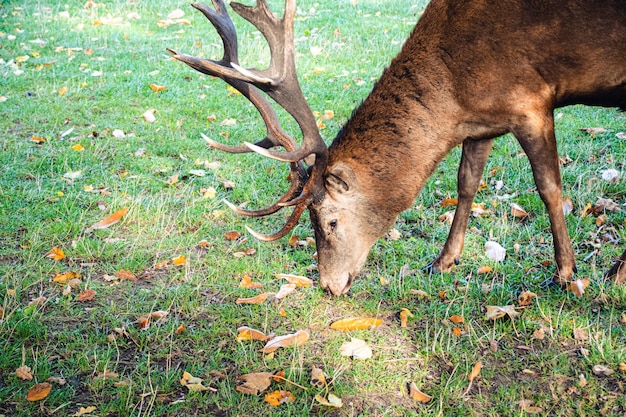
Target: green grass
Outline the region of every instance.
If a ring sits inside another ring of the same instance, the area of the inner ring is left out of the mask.
[[[5,313],[0,323],[0,416],[73,415],[80,407],[95,406],[94,416],[281,415],[527,415],[523,400],[531,400],[540,415],[621,416],[626,412],[622,363],[626,362],[626,286],[613,286],[602,277],[624,245],[624,210],[609,214],[601,227],[594,216],[579,216],[584,206],[602,197],[624,204],[624,180],[608,183],[600,178],[607,167],[623,172],[626,143],[614,134],[626,131],[626,118],[612,109],[573,107],[557,110],[556,125],[561,154],[572,159],[562,167],[565,193],[576,207],[567,219],[578,262],[578,276],[592,281],[582,299],[562,290],[539,287],[553,272],[551,236],[546,212],[535,189],[528,162],[514,138],[498,138],[484,177],[487,186],[475,199],[494,211],[489,217],[471,218],[463,260],[453,273],[427,276],[419,269],[435,257],[445,240],[449,226],[437,220],[447,209],[437,206],[444,197],[455,196],[460,149],[454,149],[441,164],[412,208],[400,216],[395,226],[402,234],[398,241],[381,239],[373,249],[362,274],[347,297],[330,298],[317,285],[291,293],[282,303],[287,316],[280,316],[277,302],[243,307],[234,300],[259,293],[237,287],[246,272],[272,293],[281,287],[272,272],[317,276],[307,268],[315,262],[313,247],[291,248],[286,239],[273,243],[226,241],[224,232],[249,225],[259,230],[275,230],[284,219],[281,214],[263,220],[242,219],[225,210],[222,198],[256,207],[271,203],[285,188],[286,166],[254,155],[230,155],[208,150],[199,133],[233,144],[263,135],[261,119],[242,97],[229,94],[224,82],[201,75],[170,59],[164,48],[219,58],[219,39],[203,16],[180,2],[111,2],[87,9],[84,1],[3,2],[0,9],[0,166],[0,305]],[[314,111],[335,111],[321,134],[330,141],[400,47],[423,8],[425,2],[360,2],[354,6],[347,1],[300,2],[296,28],[298,69],[303,89]],[[308,389],[274,382],[270,390],[289,389],[297,401],[273,409],[259,397],[236,392],[236,379],[245,373],[284,370],[288,379]],[[281,335],[309,328],[312,337],[303,347],[278,350],[273,358],[259,353],[262,343],[236,343],[237,327],[244,325]],[[263,66],[268,51],[249,25],[236,18],[245,66]],[[312,366],[322,367],[333,383],[329,389],[344,400],[342,410],[318,406],[309,380]],[[485,306],[516,304],[519,293],[529,288],[540,296],[515,320],[484,321]],[[375,316],[384,320],[380,328],[346,334],[328,329],[333,320],[351,316]],[[375,351],[372,359],[356,362],[339,354],[339,347],[352,336],[364,339]],[[39,403],[25,400],[30,387],[51,377],[65,378],[66,384],[53,383],[50,395]],[[497,265],[485,258],[483,245],[491,236],[508,250],[507,260]],[[51,278],[67,270],[82,273],[81,285],[68,295]],[[118,224],[87,234],[87,227],[124,206],[130,210]],[[191,393],[179,383],[185,370],[218,391]],[[165,320],[140,331],[138,317],[159,309],[170,312]],[[162,26],[157,23],[179,6],[190,23]],[[411,381],[434,399],[427,404],[415,403],[406,392]],[[513,201],[532,213],[526,221],[515,220],[508,211]],[[124,268],[140,279],[114,283],[106,279]],[[302,238],[313,235],[306,214],[293,232]],[[187,265],[156,269],[155,264],[184,255]],[[23,364],[32,368],[33,381],[19,380],[14,371]],[[462,336],[454,336],[450,315],[463,316]],[[484,364],[480,375],[469,388],[468,374],[478,360]],[[403,329],[396,313],[406,307],[415,315]],[[55,246],[68,255],[58,263],[45,256]],[[87,288],[97,291],[93,301],[78,302],[78,294]],[[616,372],[609,376],[595,376],[592,367],[603,364]],[[591,137],[578,128],[602,126],[608,131]],[[141,114],[156,108],[156,123],[146,123]],[[476,268],[490,264],[495,271],[478,277]],[[106,369],[119,375],[111,381],[98,378]],[[432,295],[427,301],[410,292],[417,288]],[[531,336],[539,328],[547,328],[543,341]],[[153,83],[168,87],[158,94],[148,87]],[[234,256],[245,249],[256,249],[252,256]],[[42,305],[28,305],[41,295],[47,299]],[[234,126],[221,126],[223,119],[237,119]],[[80,170],[81,176],[72,180],[63,175]],[[575,338],[574,329],[583,329],[586,339]],[[223,187],[225,179],[236,183],[232,190]],[[282,114],[287,130],[296,126]],[[114,129],[124,130],[126,137],[114,137]],[[30,140],[33,136],[46,138],[40,145]],[[204,194],[211,186],[216,190],[214,198]],[[400,268],[417,271],[404,277]],[[200,178],[189,171],[205,169]],[[176,174],[180,182],[166,184]]]

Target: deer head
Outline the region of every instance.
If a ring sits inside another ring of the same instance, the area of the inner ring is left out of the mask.
[[[269,67],[265,70],[247,69],[239,66],[236,30],[222,0],[212,0],[214,9],[202,4],[191,5],[206,16],[216,29],[224,44],[224,55],[220,61],[199,58],[168,50],[174,58],[205,74],[220,78],[239,91],[256,107],[263,119],[267,132],[266,136],[254,144],[246,142],[241,146],[227,146],[202,135],[211,147],[232,153],[255,152],[290,164],[290,188],[276,203],[264,209],[252,211],[242,209],[227,201],[227,205],[238,214],[255,217],[265,216],[292,205],[293,210],[285,225],[278,231],[270,235],[260,234],[248,228],[249,232],[259,240],[272,241],[285,236],[297,223],[304,210],[308,208],[315,232],[321,286],[338,296],[348,291],[354,278],[363,264],[372,245],[390,226],[392,222],[370,222],[372,212],[363,195],[368,185],[359,183],[352,167],[340,162],[329,164],[329,151],[320,134],[314,117],[300,88],[296,73],[294,57],[293,26],[296,10],[295,0],[286,0],[284,16],[278,19],[270,10],[265,0],[257,0],[255,7],[233,2],[231,6],[235,12],[254,25],[267,40],[271,54]],[[295,119],[303,135],[301,147],[281,128],[274,110],[262,93],[270,97]],[[304,160],[314,154],[314,164],[308,168]],[[272,151],[272,147],[283,147],[285,152]]]

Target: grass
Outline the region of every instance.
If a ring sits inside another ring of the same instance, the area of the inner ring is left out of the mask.
[[[225,239],[223,233],[249,225],[259,230],[276,230],[283,216],[254,221],[225,212],[221,198],[260,206],[272,202],[284,188],[285,165],[249,155],[229,155],[206,149],[199,132],[232,144],[262,136],[261,119],[243,98],[230,94],[224,83],[201,75],[170,59],[164,48],[218,58],[220,40],[201,15],[173,0],[151,3],[114,1],[88,8],[83,1],[3,2],[0,9],[0,288],[0,416],[72,415],[88,405],[100,416],[279,415],[579,415],[620,416],[626,412],[623,364],[626,360],[626,287],[608,284],[602,277],[624,245],[624,211],[609,212],[600,226],[595,215],[580,216],[582,208],[602,197],[624,204],[624,181],[605,182],[600,174],[611,167],[623,174],[626,143],[615,134],[626,129],[626,118],[612,109],[573,107],[557,110],[556,125],[561,154],[571,159],[562,168],[565,192],[576,208],[567,218],[578,261],[579,276],[592,281],[583,297],[539,285],[552,274],[552,249],[548,219],[519,146],[509,135],[497,140],[484,177],[487,186],[475,199],[494,211],[492,215],[471,219],[463,260],[453,274],[427,276],[419,269],[437,255],[450,227],[437,219],[446,210],[437,204],[445,197],[454,195],[460,150],[455,148],[439,167],[412,208],[400,216],[395,227],[401,234],[400,240],[381,239],[372,250],[367,265],[348,296],[330,299],[317,285],[291,293],[281,304],[287,314],[281,317],[277,302],[243,307],[234,300],[259,292],[238,288],[244,273],[273,293],[281,286],[271,273],[292,273],[315,277],[312,246],[290,247],[286,239],[273,243]],[[297,63],[303,88],[314,112],[335,111],[322,133],[329,141],[367,93],[417,21],[424,4],[405,1],[390,2],[380,9],[375,2],[301,2],[296,27]],[[274,382],[270,390],[289,389],[297,401],[274,408],[258,397],[236,392],[236,378],[246,373],[284,370],[286,378],[308,389]],[[309,328],[312,339],[300,348],[280,349],[272,358],[259,352],[262,343],[236,343],[237,327],[244,325],[281,335]],[[528,288],[540,295],[516,320],[485,321],[484,306],[517,304],[517,295]],[[345,404],[338,410],[319,405],[309,381],[312,366],[321,367],[333,381],[331,389]],[[259,66],[268,61],[262,40],[238,18],[246,66]],[[333,320],[353,316],[380,317],[384,324],[377,329],[344,334],[327,328]],[[365,340],[373,348],[373,359],[358,361],[341,356],[338,348],[352,336]],[[38,402],[26,401],[27,390],[51,377],[65,379],[63,385],[53,381],[50,395]],[[184,370],[205,380],[217,392],[190,392],[179,383]],[[506,261],[496,264],[485,258],[483,245],[491,237],[508,249]],[[68,270],[82,274],[80,285],[68,294],[51,278]],[[119,223],[87,234],[87,227],[125,206],[130,210]],[[140,331],[137,318],[160,309],[169,313],[166,319]],[[406,394],[410,381],[434,399],[426,404],[417,403]],[[532,213],[522,222],[509,215],[511,201]],[[158,24],[180,6],[187,23]],[[302,239],[312,234],[306,215],[294,231]],[[397,315],[402,307],[414,313],[406,328],[400,327]],[[32,369],[33,381],[21,380],[14,371],[25,364]],[[120,270],[132,271],[139,280],[110,280]],[[476,362],[483,362],[482,372],[469,386],[468,375]],[[184,266],[155,267],[182,255],[188,260]],[[78,302],[78,295],[87,288],[97,291],[93,301]],[[56,246],[68,256],[59,262],[45,257]],[[593,366],[603,364],[616,372],[608,376],[594,375]],[[155,123],[147,123],[141,116],[147,109],[157,109]],[[454,314],[464,317],[459,337],[450,318]],[[606,132],[592,135],[579,131],[582,127],[604,127]],[[478,276],[475,270],[482,265],[492,265],[493,272]],[[156,94],[148,85],[166,85],[167,90]],[[420,289],[432,296],[425,300],[410,291]],[[536,330],[544,328],[545,339],[532,336]],[[222,186],[226,180],[235,182],[234,190]],[[239,258],[237,253],[250,249],[255,253]],[[78,171],[80,176],[71,180],[65,174]],[[236,119],[235,125],[221,125],[226,119]],[[295,125],[281,114],[292,132]],[[190,173],[202,168],[204,177]],[[103,379],[104,371],[118,376]]]

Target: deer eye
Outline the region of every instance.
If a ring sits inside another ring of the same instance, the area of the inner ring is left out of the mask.
[[[336,229],[337,225],[337,220],[331,220],[329,223],[329,224],[331,231],[334,231]]]

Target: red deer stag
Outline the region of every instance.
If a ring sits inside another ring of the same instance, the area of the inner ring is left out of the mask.
[[[267,136],[256,143],[230,147],[205,138],[215,148],[234,153],[253,151],[289,163],[291,188],[274,205],[258,211],[246,211],[228,203],[238,214],[263,217],[289,205],[294,210],[282,229],[271,235],[252,234],[265,241],[285,237],[308,207],[316,238],[321,285],[337,296],[347,292],[376,240],[387,232],[401,212],[408,209],[437,165],[452,148],[462,143],[462,156],[458,174],[458,205],[450,233],[441,253],[430,265],[431,271],[449,271],[461,255],[471,204],[477,190],[494,138],[510,132],[518,139],[530,162],[537,188],[550,216],[556,262],[554,280],[562,285],[573,279],[575,260],[562,209],[562,193],[553,116],[554,108],[575,104],[626,108],[626,3],[622,0],[432,0],[397,56],[327,149],[298,83],[294,60],[293,24],[296,11],[295,0],[286,0],[284,18],[275,17],[264,0],[251,7],[231,2],[233,10],[258,28],[267,40],[271,54],[269,67],[263,71],[239,66],[236,31],[222,0],[212,0],[215,10],[200,4],[194,6],[212,22],[224,43],[224,57],[218,61],[202,59],[168,50],[174,58],[205,74],[221,78],[244,95],[257,107],[267,128]],[[294,118],[303,134],[301,147],[281,129],[274,111],[262,92],[268,95]],[[625,252],[609,272],[619,283],[626,279]],[[307,168],[304,158],[315,155],[314,165]],[[282,146],[284,152],[269,149]]]

